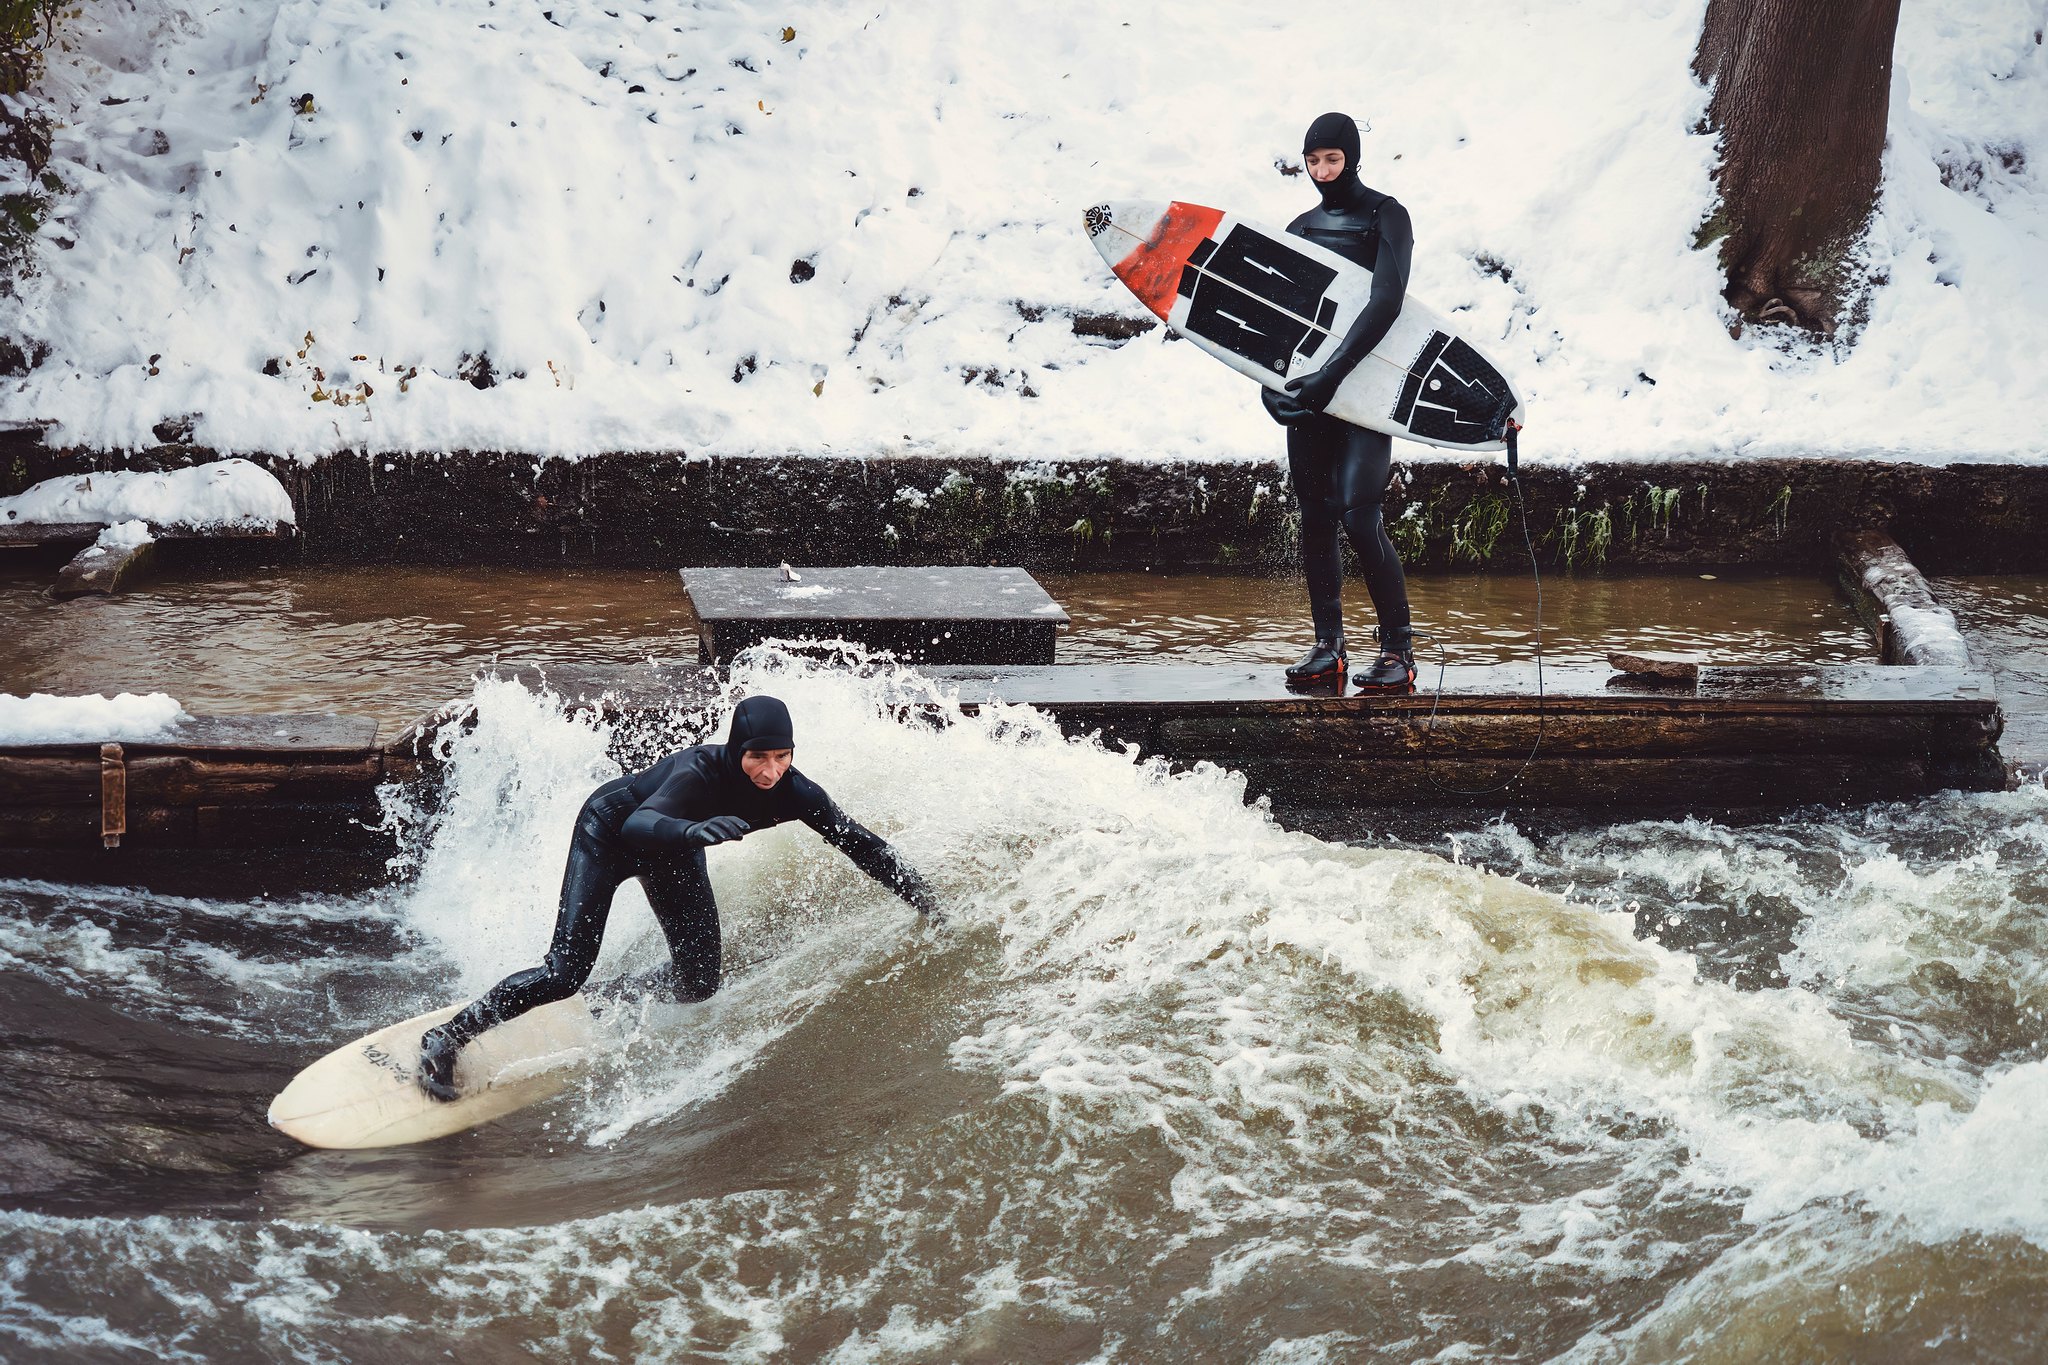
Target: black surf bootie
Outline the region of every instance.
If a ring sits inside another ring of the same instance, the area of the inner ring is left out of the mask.
[[[1379,655],[1372,667],[1352,674],[1352,680],[1362,691],[1376,693],[1403,694],[1413,691],[1416,670],[1410,632],[1393,633],[1381,631]]]
[[[438,1026],[424,1032],[421,1041],[421,1055],[417,1078],[420,1088],[435,1100],[447,1102],[461,1098],[454,1079],[456,1059],[462,1045],[445,1030],[445,1026]]]
[[[1285,670],[1286,681],[1291,686],[1311,686],[1335,681],[1341,684],[1348,666],[1348,661],[1344,637],[1339,633],[1333,639],[1318,638],[1307,653],[1298,661]]]

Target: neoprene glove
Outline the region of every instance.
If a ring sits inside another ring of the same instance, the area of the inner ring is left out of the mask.
[[[1286,388],[1301,406],[1313,413],[1323,413],[1346,376],[1334,374],[1327,366],[1310,374],[1298,377],[1288,382]]]
[[[698,846],[709,846],[740,839],[751,830],[751,826],[741,818],[729,815],[720,815],[691,825],[686,836],[687,841]]]
[[[1269,388],[1261,388],[1261,400],[1268,414],[1278,423],[1284,426],[1292,426],[1307,420],[1316,414],[1302,405],[1293,394]]]

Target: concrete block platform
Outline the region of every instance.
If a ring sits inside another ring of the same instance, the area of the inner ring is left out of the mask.
[[[683,568],[682,583],[699,618],[700,662],[726,662],[742,649],[769,639],[845,639],[919,663],[1051,664],[1058,632],[1070,624],[1066,612],[1021,567],[864,567],[800,568],[794,581],[777,569],[718,567]]]

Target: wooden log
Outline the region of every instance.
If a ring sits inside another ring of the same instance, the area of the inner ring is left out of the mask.
[[[1540,756],[1526,765],[1516,758],[1458,759],[1396,765],[1372,760],[1254,762],[1240,765],[1253,795],[1271,795],[1277,804],[1308,809],[1352,807],[1447,805],[1578,807],[1619,806],[1642,809],[1696,810],[1898,799],[1926,792],[1934,786],[1925,761],[1890,757],[1877,761],[1849,756],[1780,756],[1589,760]]]
[[[1996,742],[1996,719],[1982,714],[1814,716],[1651,712],[1596,715],[1569,713],[1538,715],[1439,714],[1433,722],[1416,715],[1371,717],[1334,724],[1284,717],[1162,719],[1140,744],[1177,758],[1205,758],[1232,764],[1261,757],[1414,759],[1421,756],[1486,757],[1527,753],[1541,735],[1541,752],[1614,757],[1799,754],[1925,755],[1983,753]]]
[[[29,807],[0,807],[0,848],[102,848],[101,807],[96,803],[89,805]],[[190,846],[194,818],[191,808],[131,807],[126,811],[126,829],[122,837],[124,847],[147,846]]]
[[[11,805],[45,804],[54,805],[97,803],[100,799],[101,765],[97,756],[45,755],[17,752],[0,752],[0,804]]]
[[[29,549],[87,544],[96,540],[109,524],[102,522],[24,523],[0,524],[0,549]],[[174,526],[151,527],[152,535],[159,540],[238,540],[277,539],[296,535],[297,529],[293,523],[280,521],[259,526],[185,527]]]
[[[374,830],[380,812],[373,798],[342,801],[306,802],[277,801],[199,806],[129,805],[120,851],[142,848],[325,849],[357,850],[387,846],[390,837]],[[42,806],[38,807],[0,806],[0,848],[102,848],[98,805]]]
[[[128,761],[128,783],[135,800],[167,805],[205,804],[232,805],[267,799],[303,800],[359,798],[372,790],[384,777],[381,757],[374,752],[358,757],[280,761],[273,757],[259,758],[230,756],[164,755],[135,757]]]
[[[388,845],[391,837],[374,830],[380,814],[376,799],[367,796],[356,800],[311,802],[273,801],[212,807],[215,813],[201,819],[196,808],[191,808],[192,842],[201,846],[236,849],[291,848],[358,849]]]
[[[1887,663],[1971,667],[1970,653],[1951,612],[1937,602],[1928,584],[1901,547],[1882,531],[1839,532],[1834,541],[1842,586],[1880,646],[1881,656]]]

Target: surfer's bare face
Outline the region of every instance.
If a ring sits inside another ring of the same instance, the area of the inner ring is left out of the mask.
[[[793,750],[788,749],[747,751],[741,755],[741,767],[746,776],[759,788],[765,790],[773,788],[782,778],[793,762]]]
[[[1313,180],[1319,183],[1326,183],[1334,179],[1344,171],[1345,155],[1342,150],[1334,148],[1319,148],[1308,151],[1305,157],[1306,167]]]

